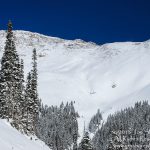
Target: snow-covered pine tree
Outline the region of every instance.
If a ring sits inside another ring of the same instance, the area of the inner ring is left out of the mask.
[[[12,28],[12,24],[9,20],[8,27],[6,38],[6,42],[5,46],[4,51],[1,62],[0,79],[0,100],[1,114],[1,118],[8,118],[6,119],[12,118],[12,125],[16,127],[18,130],[19,126],[19,119],[20,117],[18,113],[19,112],[18,108],[19,109],[20,102],[19,101],[19,79],[20,66],[19,57],[16,50],[13,33]]]
[[[79,146],[79,150],[93,150],[93,147],[90,140],[89,133],[87,132],[86,131],[81,142]]]
[[[23,133],[25,129],[24,119],[25,120],[26,119],[25,114],[26,113],[25,110],[26,112],[25,107],[25,102],[26,104],[25,100],[24,89],[25,91],[24,80],[24,64],[23,59],[21,59],[20,70],[20,82],[19,87],[20,85],[19,91],[20,107],[19,107],[21,119],[20,117],[21,126],[20,129]]]
[[[13,126],[17,129],[19,130],[22,129],[21,120],[21,111],[20,104],[22,96],[21,86],[22,86],[21,78],[20,73],[21,75],[21,67],[20,63],[19,58],[16,58],[16,63],[14,68],[14,72],[15,78],[13,83],[12,92],[12,100],[14,104],[13,108],[12,117],[12,123],[11,121],[12,126]]]
[[[91,118],[89,125],[89,131],[92,133],[96,132],[97,128],[99,130],[102,120],[102,115],[99,109],[98,109],[97,113]]]
[[[19,93],[20,99],[20,109],[21,113],[23,113],[24,103],[25,105],[24,92],[24,88],[25,90],[24,83],[24,64],[23,59],[21,59],[20,72],[20,77],[19,75],[20,79],[20,83],[19,86],[20,86],[19,90],[20,94]]]
[[[38,123],[39,117],[40,101],[38,97],[38,93],[37,86],[38,85],[37,82],[38,77],[37,68],[37,56],[36,49],[33,49],[32,62],[31,78],[31,82],[32,94],[32,98],[34,102],[33,110],[34,114],[34,120],[33,125],[34,123],[34,128],[35,134],[37,133],[36,128],[38,127],[36,127]]]
[[[0,118],[4,119],[5,118],[7,117],[6,112],[7,112],[6,97],[6,81],[5,83],[3,77],[2,79],[0,74],[0,76]],[[1,73],[2,75],[2,72]]]
[[[70,116],[71,122],[70,120],[71,124],[71,131],[73,142],[73,150],[77,150],[77,146],[78,134],[78,125],[77,118],[77,114],[73,105],[73,102],[71,102],[70,107]]]
[[[25,93],[25,108],[24,112],[25,112],[23,121],[24,119],[23,123],[26,127],[26,133],[29,134],[38,134],[37,127],[39,119],[40,102],[40,99],[38,98],[37,83],[38,74],[37,73],[37,58],[36,49],[33,50],[32,63],[32,69],[30,73],[28,74],[26,86]]]
[[[24,110],[23,119],[24,117],[23,121],[24,127],[24,132],[27,134],[34,134],[34,124],[33,126],[34,119],[33,121],[34,117],[33,119],[34,113],[34,102],[32,97],[32,93],[31,78],[31,74],[30,71],[27,77],[25,92],[25,103]]]

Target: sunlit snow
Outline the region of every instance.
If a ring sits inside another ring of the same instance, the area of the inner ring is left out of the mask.
[[[79,120],[80,133],[83,129],[84,119],[87,124],[91,116],[96,113],[98,108],[103,112],[104,119],[109,114],[115,111],[130,105],[133,105],[135,101],[144,100],[150,100],[150,73],[149,69],[150,63],[150,41],[133,43],[132,42],[116,43],[105,44],[100,46],[90,42],[85,42],[81,40],[65,40],[46,36],[34,33],[23,31],[15,31],[16,42],[16,46],[20,55],[25,61],[25,69],[26,75],[31,67],[31,57],[33,48],[37,48],[38,57],[39,89],[40,97],[45,104],[52,105],[59,105],[63,100],[64,102],[71,101],[75,101],[75,106],[81,117]],[[0,31],[0,56],[2,53],[6,34],[4,31]]]

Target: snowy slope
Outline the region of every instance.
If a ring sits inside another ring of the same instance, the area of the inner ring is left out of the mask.
[[[15,129],[11,127],[11,125],[5,120],[1,120],[0,118],[0,149],[3,150],[50,150],[44,143],[39,140],[35,140],[35,139],[30,140],[28,136],[27,138],[25,135],[23,135]]]
[[[80,120],[80,130],[83,130],[83,120],[87,120],[86,124],[90,117],[96,112],[98,108],[103,111],[105,116],[114,111],[125,107],[129,105],[133,105],[134,102],[140,100],[150,100],[150,72],[149,68],[150,60],[150,41],[133,43],[131,42],[117,43],[113,43],[102,45],[98,45],[80,40],[74,40],[74,41],[51,37],[25,31],[15,31],[16,41],[16,46],[19,53],[25,61],[25,69],[27,74],[31,67],[31,61],[32,49],[36,47],[38,54],[39,88],[40,96],[45,104],[51,105],[55,105],[59,104],[63,101],[70,101],[72,100],[76,102],[76,107],[82,117]],[[3,50],[6,32],[0,30],[0,57]]]

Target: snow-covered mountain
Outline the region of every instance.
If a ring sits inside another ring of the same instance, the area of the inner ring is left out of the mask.
[[[30,150],[28,149],[35,150],[50,150],[43,142],[38,139],[34,137],[32,137],[32,140],[28,137],[22,134],[11,126],[6,120],[4,120],[0,119],[0,149],[3,150]]]
[[[37,48],[38,58],[39,82],[39,88],[40,96],[45,104],[51,105],[55,105],[59,104],[63,101],[75,101],[77,110],[81,116],[80,129],[81,131],[83,124],[83,120],[87,120],[99,109],[104,112],[104,117],[110,113],[130,105],[139,100],[150,100],[150,71],[149,67],[150,63],[150,41],[133,43],[134,42],[114,43],[101,45],[97,45],[91,42],[85,42],[81,40],[65,40],[58,38],[50,37],[35,33],[24,31],[15,31],[16,46],[19,53],[25,62],[25,72],[27,73],[31,67],[31,57],[33,48]],[[4,31],[0,31],[0,57],[1,57],[4,47],[6,33]]]

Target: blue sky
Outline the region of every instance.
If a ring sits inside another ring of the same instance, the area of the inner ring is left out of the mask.
[[[0,29],[6,29],[6,25],[9,19],[11,19],[14,25],[14,29],[21,30],[26,30],[40,33],[45,34],[51,36],[60,37],[66,39],[82,39],[86,41],[90,41],[95,42],[99,44],[111,42],[122,41],[144,41],[150,39],[150,0],[12,0],[8,0],[6,1],[0,2]]]

